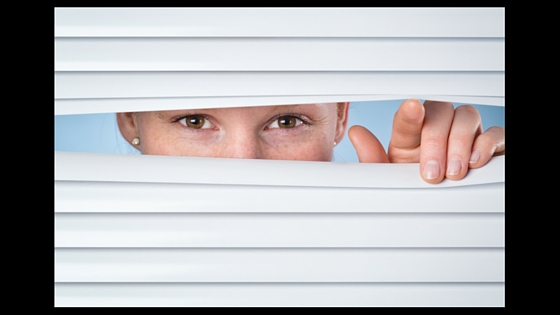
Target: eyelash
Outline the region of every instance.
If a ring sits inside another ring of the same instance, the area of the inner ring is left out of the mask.
[[[269,121],[266,125],[267,129],[292,129],[296,128],[302,124],[309,125],[311,124],[304,116],[296,114],[280,114],[275,117]],[[279,127],[269,128],[270,125],[276,122],[282,118],[294,118],[300,122],[300,123],[296,122],[296,125],[290,128],[283,128]]]
[[[180,123],[184,126],[189,129],[200,130],[208,129],[212,129],[213,125],[213,123],[209,120],[207,115],[203,114],[190,114],[188,115],[182,116],[172,119],[173,124],[174,123]],[[195,117],[200,117],[204,119],[204,123],[202,127],[200,128],[196,128],[188,126],[186,120],[190,118],[194,118]],[[205,124],[210,124],[211,126],[207,128],[203,128]],[[185,120],[185,123],[184,123],[180,121]]]

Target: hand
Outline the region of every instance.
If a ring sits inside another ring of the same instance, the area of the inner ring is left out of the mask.
[[[454,109],[452,103],[429,101],[425,101],[423,106],[418,100],[407,100],[402,103],[394,117],[392,133],[387,155],[381,144],[371,132],[362,126],[354,126],[349,129],[348,135],[355,148],[360,162],[365,163],[420,163],[420,174],[425,181],[433,184],[441,182],[444,178],[459,180],[465,177],[469,168],[478,168],[486,164],[492,156],[505,154],[505,132],[504,128],[494,126],[483,132],[480,115],[474,107],[468,105],[460,106]]]

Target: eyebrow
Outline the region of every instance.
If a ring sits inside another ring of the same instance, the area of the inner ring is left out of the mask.
[[[312,107],[315,108],[321,107],[321,104],[315,103],[311,104],[301,104],[285,105],[281,105],[271,106],[275,109],[281,109],[284,107],[289,107],[290,109],[294,108],[299,109],[303,107],[306,108]]]

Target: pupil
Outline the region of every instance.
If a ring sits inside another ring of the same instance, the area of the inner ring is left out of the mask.
[[[282,118],[280,119],[280,123],[282,126],[291,127],[293,124],[294,126],[294,122],[293,118]]]
[[[187,119],[187,125],[189,125],[189,127],[200,129],[204,123],[204,118],[200,116],[194,116]]]

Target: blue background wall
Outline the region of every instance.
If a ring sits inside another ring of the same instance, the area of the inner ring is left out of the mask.
[[[91,114],[87,115],[67,115],[55,116],[55,151],[92,152],[122,154],[139,154],[137,150],[127,143],[121,136],[117,126],[115,114]],[[356,125],[361,125],[366,127],[375,134],[386,148],[390,139],[393,116],[402,100],[391,101],[351,102],[349,126]],[[500,126],[505,127],[504,107],[475,105],[481,114],[484,131],[491,126]],[[333,161],[338,162],[358,162],[354,149],[347,137],[336,146]],[[462,104],[454,103],[455,107]]]

